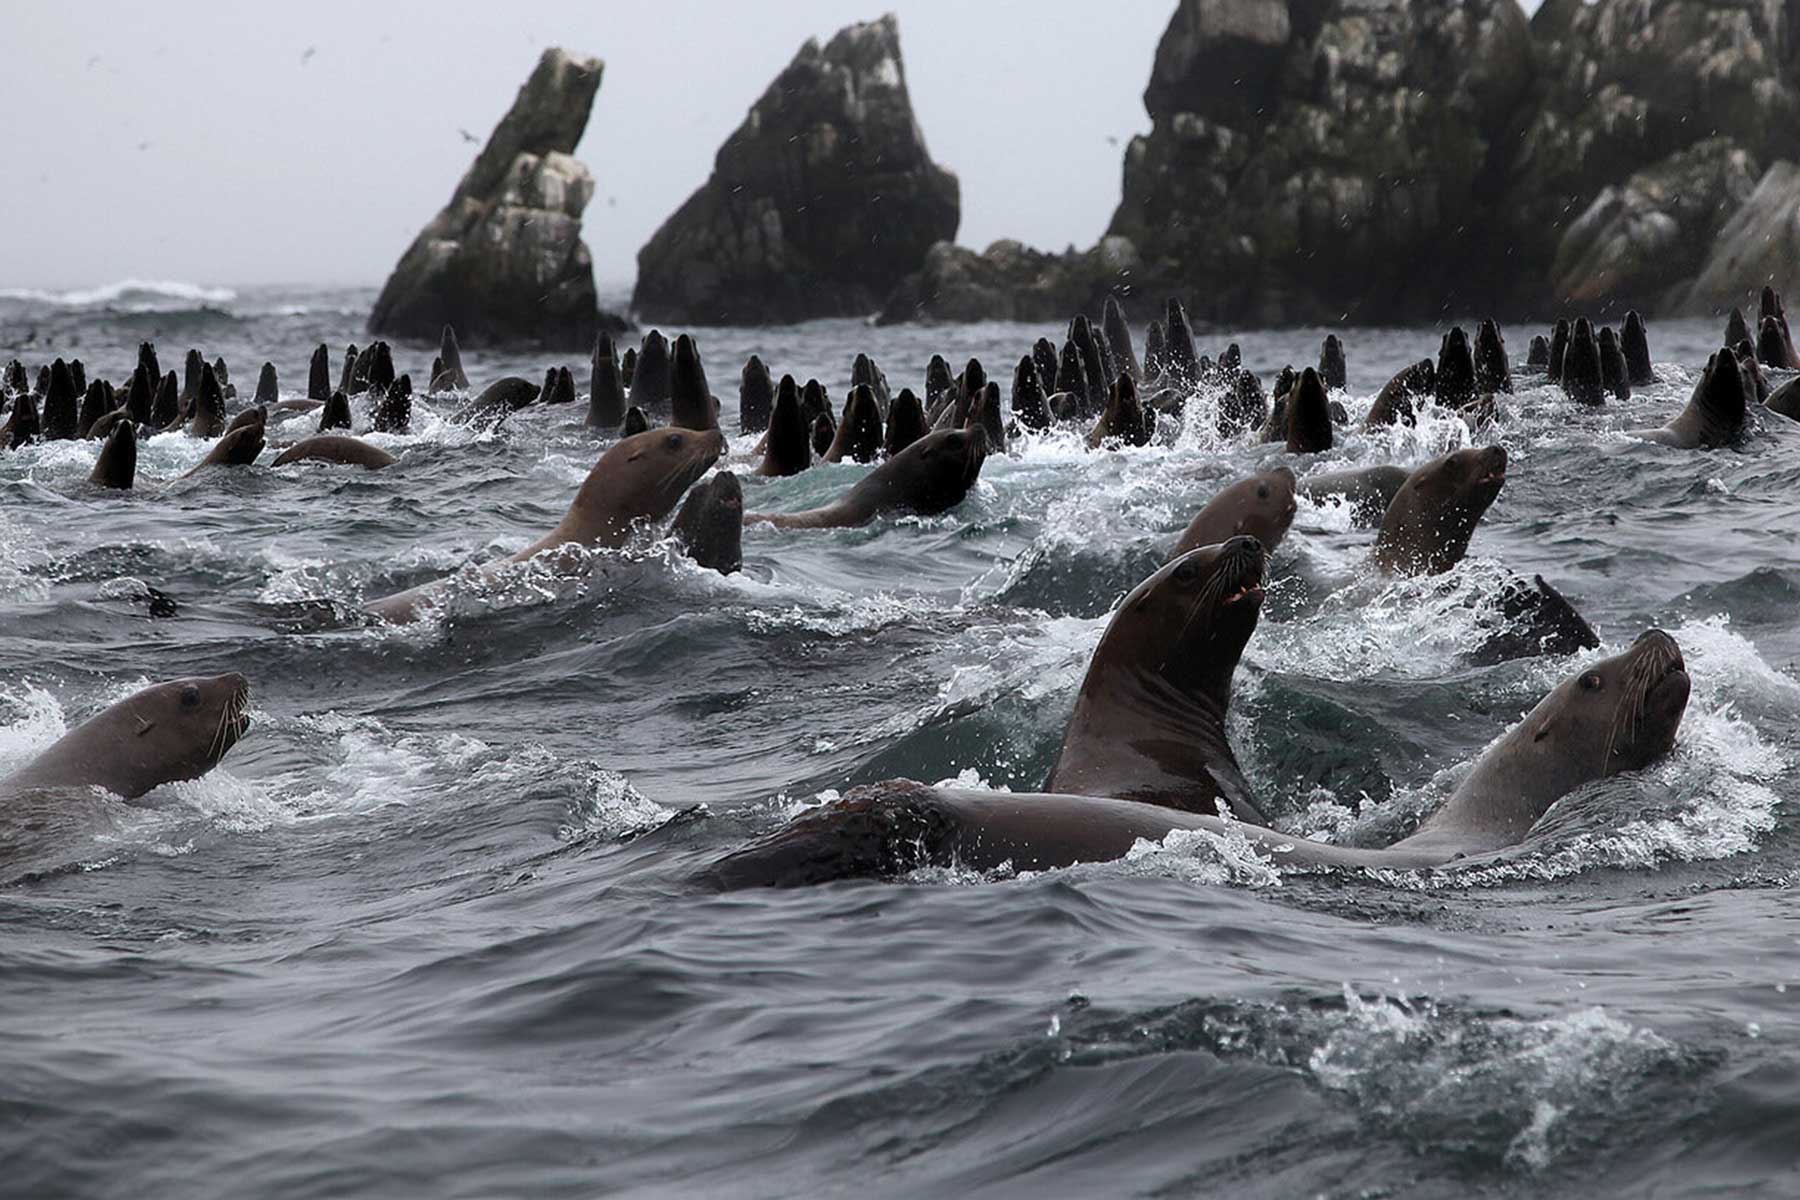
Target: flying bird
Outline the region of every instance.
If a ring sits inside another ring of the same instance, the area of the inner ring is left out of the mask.
[[[478,138],[465,129],[459,127],[458,131],[464,141],[473,144],[480,142]]]
[[[302,53],[300,57],[300,65],[305,66],[308,62],[317,52],[316,46],[308,46]]]

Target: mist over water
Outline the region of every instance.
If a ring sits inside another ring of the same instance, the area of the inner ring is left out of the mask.
[[[1661,383],[1593,412],[1524,376],[1500,410],[1509,479],[1458,569],[1432,580],[1385,580],[1342,511],[1303,503],[1236,681],[1230,734],[1263,803],[1284,830],[1374,846],[1409,830],[1577,659],[1471,667],[1464,654],[1497,621],[1492,590],[1508,574],[1544,574],[1577,604],[1614,654],[1652,624],[1679,639],[1695,688],[1674,753],[1645,771],[1581,789],[1501,865],[1466,872],[1317,874],[1273,870],[1232,839],[1181,833],[1114,862],[1022,877],[931,871],[904,883],[709,896],[687,873],[820,799],[893,775],[1023,790],[1040,784],[1109,611],[1219,486],[1253,470],[1418,462],[1473,439],[1450,413],[1304,457],[1207,433],[1204,396],[1180,437],[1137,451],[1088,453],[1075,433],[1021,438],[953,512],[836,531],[746,530],[742,574],[703,572],[653,538],[557,575],[534,565],[454,586],[447,615],[404,630],[341,625],[320,613],[515,551],[556,523],[600,448],[573,408],[521,410],[497,432],[474,433],[420,400],[411,434],[369,436],[402,458],[390,470],[250,469],[176,482],[206,443],[162,434],[143,444],[136,492],[102,496],[83,484],[98,446],[62,441],[0,456],[0,774],[11,771],[100,706],[155,678],[239,670],[253,681],[253,728],[216,772],[127,805],[105,797],[23,832],[0,870],[5,1190],[22,1195],[1064,1195],[1784,1195],[1792,1182],[1800,1063],[1791,888],[1800,562],[1791,531],[1799,433],[1774,418],[1739,450],[1684,453],[1624,437],[1677,411],[1718,333],[1710,324],[1657,323],[1650,334]],[[171,363],[191,345],[225,356],[245,396],[266,357],[295,396],[314,344],[359,344],[371,293],[142,282],[0,295],[3,357],[81,356],[92,375],[121,376],[145,338]],[[830,499],[871,469],[843,463],[778,481],[748,478],[734,376],[749,353],[843,397],[856,350],[917,390],[932,352],[1004,375],[1045,327],[818,324],[782,329],[696,329],[750,510],[796,509]],[[1346,334],[1353,419],[1395,369],[1436,349],[1439,329],[1367,329]],[[1314,361],[1323,329],[1208,331],[1263,374]],[[467,352],[471,377],[542,376],[545,357]],[[398,345],[397,366],[421,379],[433,348]],[[178,602],[178,618],[147,616],[147,586]]]

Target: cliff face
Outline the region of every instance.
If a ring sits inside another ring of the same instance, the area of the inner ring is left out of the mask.
[[[372,311],[368,327],[373,334],[436,340],[444,324],[454,324],[465,344],[525,343],[587,348],[602,324],[623,328],[622,321],[598,312],[590,252],[581,238],[581,216],[595,189],[587,168],[570,155],[584,132],[604,67],[600,61],[548,49],[445,206],[413,241],[384,287]]]
[[[890,14],[877,21],[847,27],[822,48],[808,40],[719,150],[711,178],[661,227],[641,252],[633,306],[643,319],[662,323],[740,324],[787,323],[818,317],[868,315],[902,277],[919,268],[932,244],[953,238],[959,221],[959,189],[955,175],[931,162],[907,92],[896,20]]]

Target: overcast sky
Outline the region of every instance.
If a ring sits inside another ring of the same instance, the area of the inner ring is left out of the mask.
[[[477,149],[458,130],[484,141],[547,44],[602,57],[606,72],[579,155],[598,182],[584,225],[602,286],[632,280],[637,249],[709,174],[716,149],[803,41],[891,9],[898,13],[909,89],[932,156],[961,177],[961,243],[978,248],[1006,235],[1049,249],[1093,243],[1118,203],[1123,143],[1149,125],[1140,98],[1174,0],[872,0],[867,5],[838,0],[588,0],[508,5],[326,0],[303,4],[0,0],[0,111],[6,118],[5,200],[0,212],[0,287],[80,288],[132,277],[224,285],[276,282],[380,284],[412,237],[447,199]]]

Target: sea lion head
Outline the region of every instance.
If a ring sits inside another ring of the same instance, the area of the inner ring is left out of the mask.
[[[1223,707],[1227,701],[1232,675],[1258,620],[1266,582],[1267,553],[1255,537],[1240,535],[1218,545],[1204,546],[1178,556],[1141,583],[1122,603],[1096,650],[1090,675],[1103,664],[1152,672],[1186,695],[1205,695]]]
[[[959,428],[937,430],[919,439],[891,458],[883,468],[897,489],[898,507],[923,515],[935,515],[958,505],[976,481],[988,451],[985,431],[977,424]]]
[[[603,456],[608,470],[595,472],[601,479],[624,479],[626,486],[615,494],[615,502],[625,518],[659,519],[673,509],[690,487],[716,463],[726,450],[726,441],[720,429],[697,430],[670,426],[651,429],[622,439]]]
[[[1412,472],[1396,494],[1383,519],[1376,543],[1376,559],[1383,569],[1403,574],[1437,574],[1449,569],[1462,559],[1475,526],[1497,496],[1505,483],[1507,456],[1504,447],[1467,448],[1433,459]]]
[[[93,781],[127,799],[134,799],[165,783],[198,778],[217,765],[248,728],[249,683],[243,675],[233,673],[211,677],[191,677],[153,685],[112,706],[76,732],[94,735],[91,742],[84,736],[81,745],[93,768]]]
[[[1296,477],[1290,468],[1281,466],[1239,480],[1223,489],[1201,509],[1178,540],[1171,561],[1190,551],[1204,546],[1224,543],[1239,535],[1247,535],[1257,540],[1265,553],[1272,553],[1284,538],[1296,513]]]
[[[1557,777],[1556,796],[1588,781],[1643,768],[1671,750],[1690,695],[1691,683],[1677,642],[1663,630],[1653,628],[1640,635],[1626,652],[1590,665],[1561,683],[1530,712],[1516,736],[1526,743],[1532,772]]]

